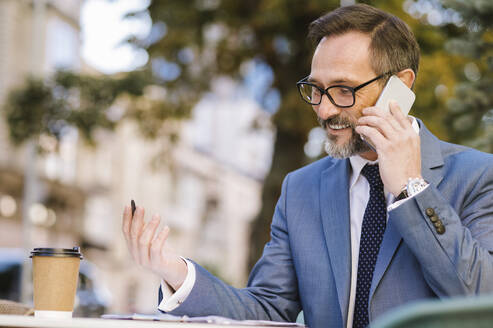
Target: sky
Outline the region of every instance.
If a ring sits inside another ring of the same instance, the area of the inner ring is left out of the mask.
[[[86,0],[83,4],[81,15],[82,39],[82,56],[85,62],[101,72],[110,74],[122,71],[129,71],[143,65],[147,62],[148,57],[146,52],[142,50],[137,50],[126,44],[121,44],[125,39],[131,35],[135,35],[144,37],[149,33],[151,25],[151,21],[148,16],[140,19],[125,19],[124,17],[127,13],[147,8],[149,0]]]

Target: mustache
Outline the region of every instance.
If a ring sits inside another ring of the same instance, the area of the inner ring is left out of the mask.
[[[355,122],[352,122],[345,118],[339,116],[335,117],[334,117],[324,120],[319,117],[317,117],[317,119],[320,125],[325,129],[327,129],[328,124],[333,125],[348,125],[354,130],[356,126]]]

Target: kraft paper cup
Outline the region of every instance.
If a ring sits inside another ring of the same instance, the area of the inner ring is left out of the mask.
[[[55,248],[36,248],[31,252],[31,256],[33,264],[34,306],[35,310],[35,317],[42,318],[71,318],[73,310],[78,279],[79,268],[82,257],[79,247],[75,247],[71,249]]]

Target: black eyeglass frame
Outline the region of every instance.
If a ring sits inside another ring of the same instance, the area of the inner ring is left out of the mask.
[[[303,100],[307,103],[311,105],[320,105],[324,94],[327,96],[331,103],[337,107],[342,108],[349,108],[355,105],[355,93],[360,89],[388,75],[392,75],[392,72],[387,72],[376,77],[353,88],[349,86],[343,85],[335,85],[327,87],[325,90],[313,83],[307,82],[308,76],[304,78],[296,83],[300,95]],[[344,88],[352,92],[353,101],[351,105],[346,105],[342,106],[337,104],[328,92],[331,88],[337,88],[335,87]],[[321,94],[320,99],[318,103],[312,103],[306,100],[303,96],[301,89],[301,85],[308,85],[315,88],[319,90]]]

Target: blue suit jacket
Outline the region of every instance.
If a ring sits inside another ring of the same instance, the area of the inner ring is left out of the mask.
[[[246,289],[235,289],[225,284],[197,264],[196,282],[188,298],[170,314],[195,316],[206,315],[218,315],[240,319],[261,319],[281,321],[294,321],[299,311],[303,308],[306,324],[311,327],[345,327],[348,309],[351,266],[349,191],[350,164],[348,160],[338,160],[327,157],[287,175],[283,183],[281,196],[276,207],[271,227],[271,240],[265,247],[263,255],[252,271]],[[371,287],[369,306],[370,321],[396,306],[416,300],[432,298],[444,298],[457,295],[475,295],[493,292],[493,156],[468,148],[443,142],[434,137],[421,122],[422,176],[431,184],[427,189],[390,212],[387,226],[378,257]],[[445,233],[439,234],[425,211],[432,208],[446,228]]]

